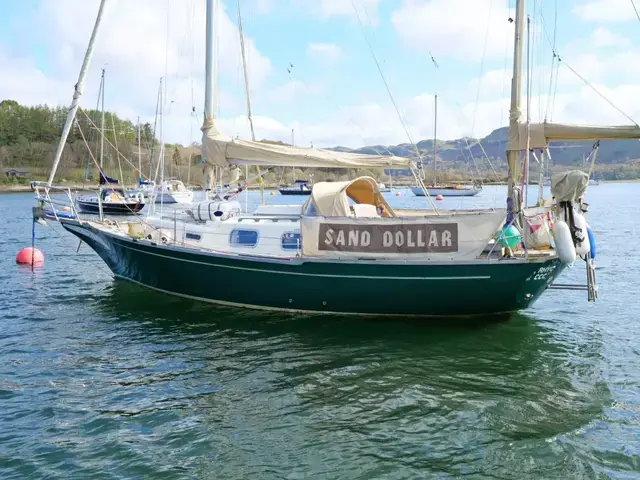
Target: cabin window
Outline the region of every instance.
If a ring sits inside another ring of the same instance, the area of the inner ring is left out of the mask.
[[[281,240],[281,246],[283,250],[299,250],[301,243],[301,236],[299,232],[287,232],[282,235]]]
[[[305,204],[306,209],[304,207],[303,215],[311,217],[319,216],[318,215],[317,209],[315,204],[312,200]]]
[[[194,240],[198,240],[198,242],[201,238],[201,235],[199,234],[188,232],[186,234],[186,238],[189,239]]]
[[[230,235],[230,243],[232,246],[251,247],[256,247],[258,240],[258,231],[254,230],[234,229]]]

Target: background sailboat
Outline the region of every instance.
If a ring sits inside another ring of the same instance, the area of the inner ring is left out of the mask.
[[[121,187],[118,180],[107,176],[105,172],[104,161],[105,117],[105,107],[104,103],[105,89],[105,69],[102,69],[100,86],[101,116],[100,129],[99,133],[100,137],[100,146],[98,170],[99,174],[99,188],[98,195],[90,196],[78,196],[76,199],[76,205],[81,212],[90,214],[107,215],[129,215],[137,213],[144,208],[145,204],[144,198],[141,194],[128,192],[125,188]],[[116,133],[114,129],[114,139]]]
[[[481,185],[471,187],[460,185],[439,185],[437,182],[437,125],[438,99],[438,95],[434,95],[434,125],[433,148],[433,184],[429,185],[412,187],[411,189],[414,195],[419,196],[425,196],[426,192],[430,197],[443,196],[464,197],[477,195],[481,190]]]

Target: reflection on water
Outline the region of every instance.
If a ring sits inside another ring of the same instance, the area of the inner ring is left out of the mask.
[[[217,307],[171,297],[112,279],[92,252],[83,246],[75,256],[76,240],[63,232],[40,229],[38,241],[46,256],[46,266],[33,274],[12,264],[17,242],[30,237],[29,198],[8,197],[9,207],[0,210],[0,280],[12,294],[0,297],[0,421],[0,478],[451,478],[463,475],[482,478],[631,478],[639,471],[640,357],[631,286],[637,253],[630,250],[624,260],[617,255],[635,228],[635,217],[615,217],[618,206],[633,212],[632,190],[620,192],[603,184],[603,202],[591,199],[593,224],[600,240],[602,300],[589,306],[579,294],[563,292],[545,294],[533,311],[507,319],[458,320],[370,319],[275,314]],[[567,273],[567,282],[583,280],[583,269],[578,266]]]

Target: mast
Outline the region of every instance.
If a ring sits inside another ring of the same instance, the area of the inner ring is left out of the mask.
[[[103,86],[101,94],[101,123],[100,127],[101,133],[100,153],[99,160],[99,165],[101,172],[99,173],[103,174],[104,151],[105,121],[105,108],[104,103],[105,81],[105,69],[102,69],[102,84]]]
[[[433,183],[434,187],[437,186],[437,143],[436,145],[437,137],[437,124],[438,102],[438,95],[436,94],[434,98],[434,131],[433,144],[434,166],[434,179]]]
[[[157,126],[158,114],[160,107],[160,103],[162,100],[163,78],[161,76],[159,83],[157,98],[156,108],[154,120],[154,125],[153,129],[149,154],[149,178],[153,178],[155,182],[157,179],[157,168],[156,171],[156,176],[153,176],[152,169],[152,163],[153,159],[156,136]]]
[[[50,174],[47,182],[49,186],[52,184],[72,125],[76,115],[83,92],[85,81],[91,62],[95,47],[95,44],[101,23],[106,0],[101,0],[95,23],[89,43],[79,75],[78,82],[76,83],[72,101],[56,152]]]
[[[142,165],[141,158],[142,154],[141,149],[141,134],[140,117],[137,118],[138,142],[138,184],[142,178]]]
[[[292,167],[292,175],[293,181],[292,185],[294,185],[296,181],[295,167]],[[295,139],[294,134],[294,130],[292,127],[291,138],[292,146],[295,146]]]
[[[525,0],[516,0],[513,72],[511,91],[511,100],[509,118],[508,138],[518,137],[519,133],[519,120],[521,116],[522,65],[523,59],[523,33],[525,14]],[[519,211],[521,205],[513,205],[513,196],[514,188],[518,180],[520,167],[519,163],[520,155],[519,150],[507,150],[508,176],[507,223],[512,221],[514,212]]]
[[[210,128],[215,128],[215,118],[214,95],[216,87],[216,77],[217,71],[214,71],[214,54],[215,44],[214,29],[215,15],[217,4],[217,0],[206,0],[206,37],[205,70],[205,100],[203,125],[202,129],[205,136]],[[213,167],[207,162],[203,150],[204,174],[204,180],[205,198],[208,198],[210,192],[213,187]]]
[[[156,114],[156,119],[154,123],[154,135],[152,141],[152,153],[156,138],[155,133],[155,127],[159,118],[160,118],[159,131],[159,143],[160,145],[158,162],[156,166],[155,174],[153,177],[156,182],[158,179],[158,175],[160,172],[161,178],[160,183],[161,189],[164,179],[164,155],[162,127],[163,103],[164,99],[163,92],[163,79],[161,76],[158,96],[158,100]]]

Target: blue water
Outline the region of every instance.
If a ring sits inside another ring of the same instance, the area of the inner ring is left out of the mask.
[[[37,246],[45,252],[45,265],[35,271],[14,264],[16,251],[30,244],[32,196],[0,194],[0,479],[105,479],[136,478],[197,479],[398,478],[640,478],[640,330],[634,284],[640,280],[638,248],[634,245],[640,223],[640,184],[603,184],[589,189],[590,218],[598,243],[599,302],[587,305],[585,292],[548,291],[534,308],[503,322],[373,320],[356,318],[289,316],[223,308],[174,298],[114,280],[96,255],[76,239],[56,226],[37,228]],[[439,201],[442,207],[501,206],[504,187],[487,187],[477,198]],[[400,197],[387,193],[392,205],[424,205],[407,191]],[[565,282],[584,282],[585,272],[580,264],[563,276]],[[304,200],[268,195],[269,202],[292,203]],[[249,205],[257,204],[260,194],[250,192]]]

